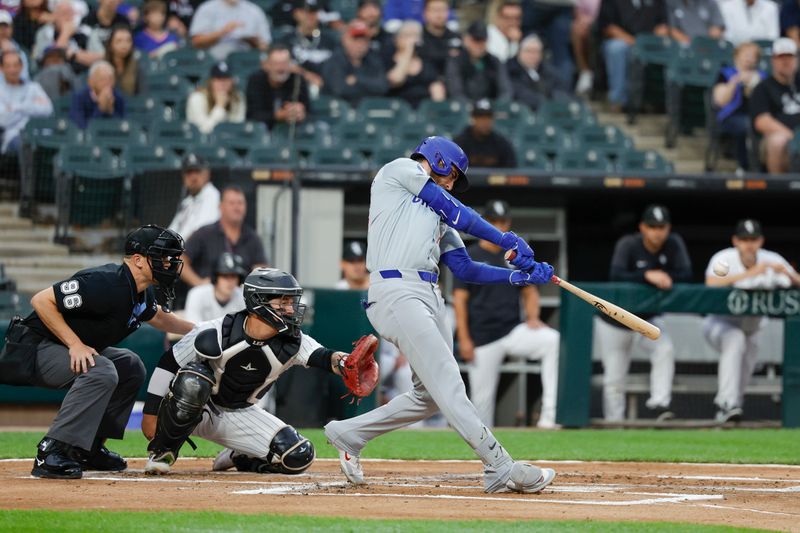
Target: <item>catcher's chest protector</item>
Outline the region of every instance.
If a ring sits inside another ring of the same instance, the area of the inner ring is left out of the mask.
[[[275,372],[288,363],[297,355],[300,347],[300,338],[287,335],[278,335],[268,340],[264,346],[245,345],[246,347],[232,356],[211,362],[217,376],[218,389],[212,398],[215,404],[228,408],[239,408],[246,407],[257,401],[268,391],[276,377]],[[242,342],[245,338],[243,326],[248,313],[245,311],[225,316],[221,326],[222,347],[223,351]]]

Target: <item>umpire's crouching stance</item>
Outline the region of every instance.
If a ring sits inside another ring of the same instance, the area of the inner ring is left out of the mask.
[[[173,284],[182,267],[183,240],[177,233],[150,224],[128,234],[122,265],[109,264],[80,271],[70,278],[38,292],[31,300],[34,311],[24,320],[14,319],[9,327],[6,346],[0,355],[1,381],[6,383],[70,389],[45,437],[40,441],[32,472],[33,477],[79,479],[83,470],[121,471],[128,467],[124,459],[104,446],[105,438],[122,439],[138,391],[146,377],[145,367],[139,357],[131,351],[112,347],[137,329],[145,320],[160,330],[185,334],[194,326],[159,308],[153,286],[169,301]]]

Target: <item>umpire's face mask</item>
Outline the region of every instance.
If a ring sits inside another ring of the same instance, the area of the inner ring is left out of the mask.
[[[162,307],[165,312],[169,312],[173,301],[175,297],[174,284],[180,275],[183,266],[183,262],[180,258],[180,250],[177,255],[161,255],[157,257],[148,256],[148,262],[152,272],[153,279],[156,283],[156,297],[158,302]]]

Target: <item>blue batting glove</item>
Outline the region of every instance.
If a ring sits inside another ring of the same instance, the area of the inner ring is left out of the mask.
[[[514,286],[523,287],[531,284],[530,280],[531,276],[529,273],[521,270],[513,270],[509,277],[509,283]]]
[[[554,268],[549,264],[545,262],[534,262],[533,268],[528,271],[530,278],[530,284],[544,284],[550,282],[554,272]]]
[[[519,237],[512,231],[509,231],[502,234],[499,244],[506,251],[514,249],[518,246]]]

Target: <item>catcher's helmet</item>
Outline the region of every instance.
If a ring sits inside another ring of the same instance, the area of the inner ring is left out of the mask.
[[[212,284],[216,284],[217,278],[220,275],[225,275],[230,274],[239,276],[239,284],[242,284],[247,275],[247,272],[244,266],[244,262],[241,256],[227,252],[224,252],[219,258],[211,275],[211,280]]]
[[[159,302],[168,312],[171,302],[175,297],[173,285],[180,275],[184,262],[179,258],[184,252],[184,242],[182,238],[177,232],[153,224],[143,226],[129,233],[126,238],[125,249],[125,255],[139,254],[146,257],[148,261],[160,294]]]
[[[305,305],[299,303],[304,290],[291,274],[274,268],[255,268],[246,278],[244,282],[244,295],[247,311],[257,316],[272,326],[280,333],[285,333],[295,336],[299,335],[306,309]],[[284,298],[282,297],[292,297],[292,313],[287,313],[284,306],[278,306],[276,302],[270,303],[271,300]]]
[[[454,192],[461,192],[465,190],[469,187],[469,182],[466,174],[469,164],[468,158],[459,145],[449,139],[439,136],[432,136],[424,139],[415,149],[412,155],[419,155],[425,158],[428,162],[433,172],[441,176],[448,176],[454,166],[458,172],[458,177],[453,186]]]

